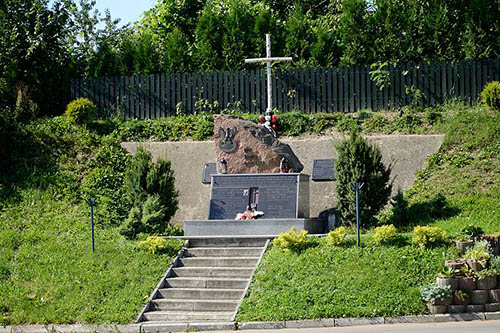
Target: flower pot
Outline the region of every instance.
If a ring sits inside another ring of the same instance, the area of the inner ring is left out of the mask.
[[[488,301],[488,291],[486,290],[475,290],[471,292],[471,304],[474,305],[483,305],[487,303]]]
[[[457,278],[443,278],[437,277],[436,279],[436,283],[440,286],[450,286],[451,289],[454,290],[458,289],[458,284],[459,282]]]
[[[456,291],[453,296],[453,301],[452,301],[454,305],[464,305],[464,306],[469,304],[470,302],[471,296],[470,294],[465,296],[463,299],[459,297],[458,296]]]
[[[476,288],[476,282],[474,278],[470,277],[460,277],[459,280],[459,288],[462,289],[471,290],[475,290]]]
[[[488,290],[493,289],[496,287],[497,281],[497,277],[495,276],[491,276],[481,279],[477,279],[476,284],[477,289],[484,290]]]
[[[469,248],[473,246],[474,242],[471,240],[467,240],[463,241],[459,240],[454,240],[455,245],[461,254],[464,254],[467,250]]]
[[[451,313],[461,313],[465,312],[466,305],[449,305],[448,308],[448,312]]]
[[[484,305],[467,305],[465,308],[466,312],[484,312]]]
[[[431,314],[442,314],[447,313],[448,307],[447,305],[437,305],[429,303],[428,302],[427,306]]]
[[[469,260],[471,259],[467,260],[467,264],[468,264],[470,268],[476,272],[478,272],[484,269],[486,265],[484,266],[479,262],[475,260]]]
[[[500,303],[500,289],[493,289],[488,291],[489,297],[489,302],[492,303]]]
[[[458,270],[458,275],[462,275],[461,268],[462,267],[465,265],[465,261],[462,259],[457,259],[453,260],[447,260],[444,265],[453,269]]]
[[[486,303],[485,306],[484,311],[487,312],[496,312],[500,311],[500,303]]]

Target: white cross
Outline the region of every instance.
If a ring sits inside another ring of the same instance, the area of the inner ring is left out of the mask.
[[[272,97],[271,62],[289,61],[293,61],[291,57],[271,57],[271,45],[270,34],[266,34],[266,58],[259,58],[245,59],[245,63],[257,63],[266,62],[267,68],[267,106],[265,118],[266,121],[264,125],[272,131],[274,132],[271,127],[271,120],[273,112],[272,109]]]

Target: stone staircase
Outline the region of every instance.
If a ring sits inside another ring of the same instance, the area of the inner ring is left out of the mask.
[[[230,237],[215,237],[211,238],[192,238],[187,241],[187,247],[183,249],[151,295],[151,300],[138,317],[138,322],[142,322],[144,330],[159,331],[159,327],[181,327],[187,328],[191,323],[210,322],[233,322],[240,303],[244,296],[251,280],[253,273],[263,254],[268,244],[268,238]]]

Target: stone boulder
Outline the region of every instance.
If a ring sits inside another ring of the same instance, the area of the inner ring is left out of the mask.
[[[256,173],[279,173],[282,158],[285,157],[290,172],[301,172],[304,167],[288,145],[280,142],[270,130],[261,125],[239,117],[222,115],[214,115],[214,128],[216,152],[218,163],[223,159],[227,162],[227,174]]]

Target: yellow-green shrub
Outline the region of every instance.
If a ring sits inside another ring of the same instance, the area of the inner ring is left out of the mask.
[[[165,238],[163,238],[156,236],[148,236],[145,241],[140,241],[138,245],[141,248],[149,251],[153,253],[153,254],[157,253],[159,254],[164,253],[168,250],[167,241]]]
[[[414,234],[412,239],[413,243],[421,248],[424,248],[431,245],[435,245],[441,243],[445,241],[446,233],[441,229],[437,227],[425,226],[418,226],[414,228],[413,233]]]
[[[500,111],[500,82],[494,81],[487,84],[486,84],[481,93],[482,102],[489,106],[491,108],[495,110]]]
[[[313,242],[310,238],[307,237],[308,231],[304,230],[298,232],[296,227],[292,227],[292,229],[287,231],[283,233],[280,233],[278,237],[273,240],[273,244],[285,250],[295,252],[299,252],[311,246]]]
[[[375,228],[375,232],[373,237],[376,243],[380,245],[383,244],[391,244],[395,242],[398,238],[397,228],[393,225],[391,224],[389,225],[382,226]]]
[[[345,227],[339,227],[334,230],[330,231],[327,235],[326,240],[328,245],[331,246],[340,246],[346,244],[347,241],[346,236],[347,236],[346,229]]]
[[[96,106],[89,99],[85,98],[78,98],[78,99],[71,101],[67,106],[65,111],[65,115],[69,118],[73,120],[78,123],[86,123],[95,119],[96,117]]]

